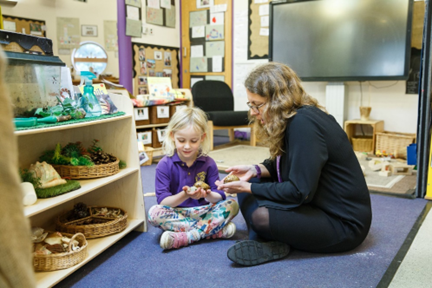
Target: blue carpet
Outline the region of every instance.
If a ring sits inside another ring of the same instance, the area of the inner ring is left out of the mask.
[[[353,251],[335,254],[315,254],[293,250],[286,259],[252,267],[243,267],[233,264],[226,256],[227,249],[238,240],[247,239],[247,230],[243,217],[239,214],[233,221],[237,226],[237,231],[232,239],[204,240],[184,248],[163,252],[158,243],[162,231],[149,225],[149,231],[145,233],[131,232],[107,250],[61,282],[55,287],[204,287],[219,287],[223,286],[238,287],[376,287],[401,246],[427,201],[423,199],[408,199],[377,195],[371,195],[373,212],[373,220],[370,232],[363,244]],[[155,197],[145,197],[146,210],[156,203]],[[150,176],[151,165],[144,170],[146,176]],[[154,184],[147,182],[149,186]]]

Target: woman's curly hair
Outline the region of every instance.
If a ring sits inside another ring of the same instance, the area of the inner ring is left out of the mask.
[[[266,121],[264,126],[258,121],[254,121],[254,116],[250,116],[250,121],[254,122],[254,130],[259,140],[264,142],[269,147],[270,151],[271,159],[274,159],[284,151],[284,137],[288,119],[292,117],[297,113],[297,109],[305,105],[316,106],[325,112],[325,108],[319,105],[317,100],[306,93],[302,87],[300,79],[293,70],[283,63],[271,62],[259,66],[252,71],[245,80],[245,87],[252,93],[257,94],[263,97],[263,102],[267,103],[261,113]]]

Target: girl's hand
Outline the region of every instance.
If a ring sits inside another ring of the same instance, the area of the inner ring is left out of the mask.
[[[225,170],[227,172],[228,172],[230,176],[232,174],[238,177],[242,181],[248,181],[255,176],[256,176],[256,171],[254,166],[252,165],[238,165],[236,166],[232,166]],[[223,181],[225,178],[221,180]]]
[[[203,198],[206,196],[206,191],[201,188],[191,189],[193,187],[184,186],[182,189],[188,197],[197,200]],[[194,186],[193,188],[195,188]]]
[[[217,181],[214,183],[218,186],[218,190],[222,190],[227,193],[233,194],[242,192],[251,193],[251,183],[241,180],[239,181],[235,181],[228,183],[224,184],[223,181]]]

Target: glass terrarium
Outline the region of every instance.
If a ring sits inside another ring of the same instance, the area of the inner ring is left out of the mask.
[[[14,108],[14,117],[29,117],[33,116],[36,109],[56,105],[61,92],[61,67],[66,65],[57,57],[52,55],[52,42],[50,39],[6,31],[0,31],[0,39],[2,46],[8,60],[8,65],[5,75],[5,81],[8,87]]]

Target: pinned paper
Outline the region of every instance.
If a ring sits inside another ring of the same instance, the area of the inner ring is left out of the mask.
[[[220,5],[215,5],[211,7],[210,8],[210,13],[225,12],[226,12],[227,8],[227,4],[218,4]]]
[[[261,19],[261,27],[269,27],[269,16],[262,16]]]
[[[260,35],[263,36],[269,36],[269,29],[267,28],[261,28],[260,31]]]
[[[156,9],[160,9],[160,4],[159,0],[148,0],[147,3],[147,7],[150,8]]]
[[[260,5],[259,8],[259,14],[260,16],[269,15],[269,5],[267,4],[263,5]]]
[[[210,16],[210,25],[224,25],[224,14],[222,13],[211,13]]]
[[[204,38],[205,36],[205,26],[196,26],[192,27],[192,38]]]
[[[213,56],[212,59],[212,68],[213,72],[222,72],[222,56]]]
[[[195,46],[191,46],[191,56],[189,56],[193,58],[196,57],[204,57],[204,49],[203,45],[193,45]]]

